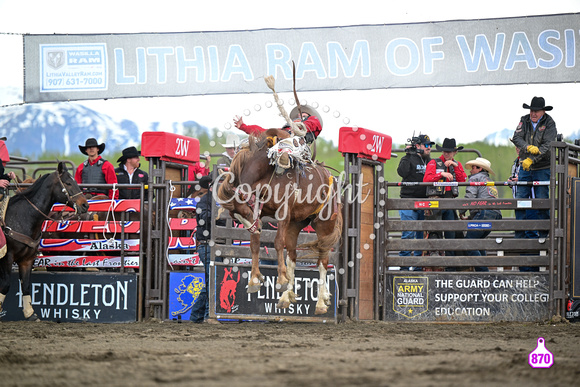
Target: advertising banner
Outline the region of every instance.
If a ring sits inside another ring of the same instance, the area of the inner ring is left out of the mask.
[[[386,320],[391,321],[484,322],[513,321],[539,321],[548,318],[549,282],[548,273],[521,274],[516,273],[469,275],[448,273],[444,274],[427,273],[399,274],[388,273],[386,277],[387,283],[385,294]]]
[[[296,296],[296,303],[291,303],[289,308],[281,309],[276,306],[282,293],[276,292],[277,267],[261,267],[260,271],[265,276],[264,283],[258,293],[247,294],[247,287],[250,271],[250,267],[215,265],[216,280],[215,295],[215,313],[219,319],[237,318],[241,319],[248,318],[257,319],[261,318],[274,320],[287,319],[293,319],[305,321],[311,319],[331,322],[336,320],[336,283],[334,277],[334,272],[329,269],[327,277],[327,288],[331,294],[331,298],[327,313],[320,315],[315,315],[316,304],[318,300],[318,294],[319,274],[318,270],[306,269],[298,266],[295,271],[294,289]]]
[[[33,307],[40,320],[60,322],[93,322],[102,323],[125,322],[134,322],[137,318],[137,289],[138,285],[137,274],[125,274],[61,273],[33,272],[31,276],[32,284],[31,298]],[[18,273],[14,272],[11,277],[11,287],[3,306],[5,314],[1,319],[5,321],[15,321],[24,319],[22,309],[22,294],[18,277]]]
[[[138,97],[178,96],[216,94],[263,93],[269,91],[263,81],[265,75],[275,76],[277,92],[292,91],[293,63],[295,63],[297,91],[353,90],[448,86],[578,82],[580,77],[578,66],[580,14],[552,15],[495,19],[292,29],[268,29],[249,31],[113,34],[24,35],[24,102],[31,102]]]
[[[189,320],[192,306],[198,301],[200,293],[205,286],[205,272],[170,272],[169,281],[169,320]]]

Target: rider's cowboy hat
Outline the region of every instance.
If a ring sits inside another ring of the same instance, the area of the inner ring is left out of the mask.
[[[105,143],[99,144],[95,138],[90,138],[88,139],[87,139],[84,146],[80,145],[79,144],[79,149],[83,154],[88,155],[86,151],[87,148],[92,147],[98,147],[98,154],[100,154],[104,151],[105,147]]]
[[[461,150],[465,147],[462,146],[458,147],[456,145],[456,140],[453,138],[445,138],[443,142],[442,146],[436,145],[437,152],[438,151],[440,151],[453,152]]]
[[[7,137],[3,136],[5,137],[0,137],[0,141],[6,141],[7,139]]]
[[[136,149],[137,148],[133,146],[132,147],[124,148],[122,152],[122,156],[116,161],[119,163],[124,163],[127,159],[141,156],[141,152]]]
[[[474,166],[472,165],[478,166],[482,168],[492,174],[495,174],[491,167],[491,165],[490,161],[486,159],[481,157],[477,157],[475,160],[471,160],[467,162],[466,161],[466,166],[469,167]]]
[[[299,111],[303,112],[301,113],[306,113],[312,116],[316,116],[319,121],[322,128],[323,124],[323,121],[320,115],[315,109],[308,105],[302,105],[294,108],[290,113],[290,117],[293,121],[297,119],[300,119],[299,115],[300,115]]]
[[[531,100],[531,105],[527,105],[526,103],[522,104],[524,109],[528,109],[534,111],[544,110],[546,111],[550,111],[554,108],[551,106],[545,106],[545,99],[542,97],[533,97],[532,102]]]
[[[226,143],[222,144],[221,145],[225,148],[235,148],[239,146],[240,145],[240,141],[238,136],[237,135],[232,133],[228,133],[226,137]]]

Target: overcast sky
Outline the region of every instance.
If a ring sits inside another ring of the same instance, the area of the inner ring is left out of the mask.
[[[78,1],[52,1],[0,0],[0,47],[3,54],[0,63],[0,87],[13,86],[22,88],[22,34],[171,32],[237,30],[383,24],[452,20],[464,20],[580,12],[580,0],[539,1],[535,0],[444,1],[426,0],[392,2],[388,1],[307,1],[297,0],[285,3],[268,1],[159,1],[103,0],[96,2]],[[328,107],[328,113],[323,113],[324,123],[323,137],[337,141],[339,126],[359,126],[392,135],[394,143],[402,143],[415,132],[428,133],[434,140],[454,136],[459,143],[482,139],[486,135],[506,128],[515,129],[521,115],[527,112],[521,107],[524,102],[529,104],[533,96],[545,96],[547,104],[555,107],[551,113],[561,133],[567,134],[580,129],[577,104],[580,86],[573,84],[488,86],[301,93],[300,100]],[[281,120],[274,109],[266,107],[266,102],[273,101],[271,94],[263,94],[134,99],[81,102],[87,106],[110,115],[115,119],[128,118],[140,123],[152,120],[193,120],[211,128],[230,129],[233,116],[247,114],[245,121],[268,127],[278,126]],[[0,101],[0,105],[15,101]],[[283,99],[291,96],[282,94]]]

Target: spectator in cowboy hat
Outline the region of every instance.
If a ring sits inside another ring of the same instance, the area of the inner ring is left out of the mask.
[[[117,179],[114,166],[108,161],[99,156],[105,150],[105,143],[98,144],[95,138],[86,139],[85,146],[79,145],[79,150],[84,154],[88,156],[88,159],[79,165],[75,173],[75,179],[78,184],[117,184]],[[97,195],[107,195],[111,198],[118,199],[118,191],[111,189],[92,187],[83,187],[84,195],[91,195],[90,197]]]
[[[521,169],[517,179],[521,182],[544,181],[550,181],[550,143],[557,139],[557,129],[554,120],[545,112],[553,110],[553,106],[546,106],[544,97],[533,97],[530,105],[523,103],[523,109],[529,109],[530,113],[521,117],[518,125],[511,140],[520,151]],[[549,219],[549,210],[538,210],[536,215],[524,209],[515,209],[516,219],[530,219],[530,216],[535,216],[540,219]],[[549,197],[549,185],[537,185],[533,187],[536,198],[545,199]],[[526,199],[532,197],[532,186],[518,186],[515,197]],[[524,231],[516,231],[515,238],[529,238],[531,234]],[[520,271],[539,271],[539,267],[520,267]],[[538,230],[539,238],[547,238],[548,230]]]
[[[441,157],[432,159],[427,165],[423,182],[451,182],[453,181],[464,182],[468,179],[461,163],[453,158],[464,146],[457,146],[455,138],[445,138],[443,142],[442,146],[436,145],[436,149],[442,152]],[[428,186],[426,191],[427,197],[436,198],[453,198],[457,197],[459,193],[458,186],[437,186]],[[425,220],[458,220],[458,216],[455,210],[440,210],[426,209],[425,214]],[[444,235],[446,239],[451,239],[462,236],[462,233],[458,233],[451,231],[445,231]],[[442,239],[442,234],[439,230],[434,232],[429,232],[428,238],[438,239]],[[447,251],[445,255],[456,255],[451,251]],[[440,252],[431,252],[430,255],[440,255]],[[454,268],[447,268],[446,270],[454,270]]]
[[[119,167],[115,169],[117,180],[119,184],[142,184],[147,185],[148,181],[148,174],[139,168],[140,166],[140,160],[141,152],[133,146],[127,148],[123,149],[121,157],[116,161],[119,163]],[[119,199],[140,199],[140,195],[141,191],[140,188],[119,188]],[[145,200],[147,197],[147,191],[145,191]]]
[[[226,137],[226,142],[221,145],[225,148],[225,152],[224,152],[222,157],[217,161],[217,165],[220,166],[230,167],[233,158],[240,143],[239,137],[233,133],[228,133]]]
[[[492,181],[489,174],[495,174],[491,167],[490,161],[482,157],[478,157],[474,160],[470,160],[465,165],[472,170],[469,179],[469,183],[486,183]],[[496,199],[499,197],[497,188],[492,185],[471,185],[466,188],[465,198],[472,199]],[[459,212],[461,219],[465,220],[469,219],[478,222],[482,222],[502,219],[501,211],[497,209],[480,209],[476,210],[470,210],[470,215],[466,217],[466,209]],[[468,230],[465,237],[467,239],[484,239],[490,234],[490,229],[484,230]],[[473,250],[466,253],[470,256],[486,256],[485,250]],[[488,267],[475,267],[475,271],[489,271]]]

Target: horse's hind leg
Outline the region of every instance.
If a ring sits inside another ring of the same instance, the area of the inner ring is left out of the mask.
[[[330,304],[330,300],[331,294],[328,290],[326,281],[329,256],[329,251],[320,252],[320,257],[318,261],[319,279],[318,300],[316,305],[315,314],[323,314],[327,313],[328,307]]]
[[[285,236],[285,244],[287,253],[286,266],[287,289],[284,292],[280,298],[277,306],[279,309],[288,308],[290,303],[296,303],[296,294],[294,291],[295,273],[297,254],[296,252],[297,240],[300,230],[303,228],[303,224],[299,223],[290,223],[286,229]]]

